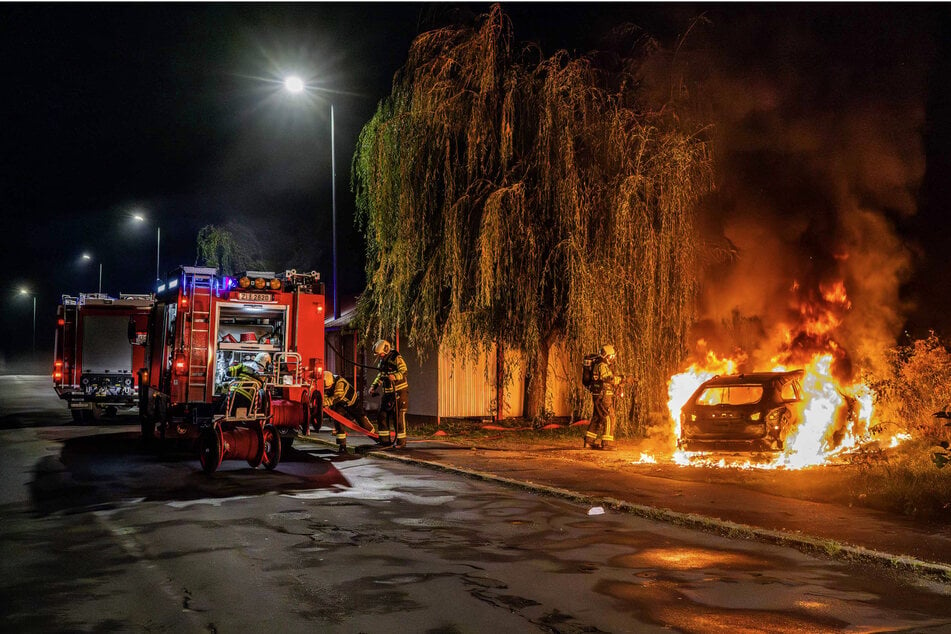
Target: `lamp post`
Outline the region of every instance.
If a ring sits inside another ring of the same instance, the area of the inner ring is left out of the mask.
[[[101,294],[102,284],[102,262],[100,262],[98,266],[99,270],[99,277],[98,294]],[[88,261],[92,259],[91,255],[87,253],[82,253],[82,259]]]
[[[336,225],[336,180],[335,155],[334,110],[334,106],[331,102],[330,107],[331,164],[332,180],[332,274],[333,296],[333,306],[334,320],[340,317],[337,269],[337,248]],[[296,76],[287,76],[284,81],[284,86],[287,91],[293,94],[298,94],[304,91],[306,86],[302,79]]]
[[[161,234],[161,230],[159,226],[156,226],[157,235],[156,248],[156,282],[160,282],[160,252]],[[133,217],[136,221],[145,222],[146,218],[140,213],[136,213]]]
[[[36,295],[26,288],[19,288],[19,294],[24,295],[32,295],[32,307],[33,311],[32,324],[32,355],[31,360],[35,360],[36,325]]]

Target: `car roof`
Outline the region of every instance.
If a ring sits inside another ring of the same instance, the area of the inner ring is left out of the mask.
[[[797,379],[801,380],[803,376],[803,369],[781,372],[758,372],[741,374],[717,376],[703,383],[701,387],[761,384],[769,383],[774,380],[779,380],[784,383],[793,380]]]

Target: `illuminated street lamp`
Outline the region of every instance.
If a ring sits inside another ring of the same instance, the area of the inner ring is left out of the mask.
[[[99,266],[99,280],[98,293],[101,294],[102,290],[102,264],[100,261]],[[93,257],[88,253],[83,253],[81,257],[85,261],[90,261]]]
[[[161,230],[159,226],[156,226],[157,233],[156,252],[156,282],[160,282],[160,250]],[[139,213],[135,213],[133,216],[134,220],[141,222],[146,222],[145,216]]]
[[[35,361],[36,328],[36,294],[31,292],[30,290],[22,286],[18,291],[20,295],[32,295],[33,314],[32,323],[32,357]]]
[[[332,275],[334,320],[340,317],[337,271],[337,249],[336,226],[336,186],[334,116],[334,106],[331,101],[330,106],[331,165],[332,179]],[[291,75],[285,78],[283,83],[286,90],[292,94],[299,94],[305,91],[306,85],[300,77]]]

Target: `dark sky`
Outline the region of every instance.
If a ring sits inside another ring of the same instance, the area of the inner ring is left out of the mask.
[[[25,284],[37,292],[37,357],[50,358],[52,323],[60,294],[97,291],[100,262],[103,292],[148,292],[155,276],[156,226],[161,228],[161,269],[194,263],[196,231],[205,224],[235,222],[268,245],[288,235],[288,255],[330,280],[330,103],[334,103],[337,174],[338,261],[342,294],[358,293],[362,284],[362,241],[354,228],[349,168],[357,133],[389,90],[393,74],[404,63],[410,43],[420,31],[485,10],[488,4],[348,3],[243,4],[30,4],[0,4],[0,69],[6,92],[0,106],[0,209],[7,309],[2,312],[0,363],[29,350],[32,328],[30,299],[14,295]],[[721,151],[719,223],[728,228],[736,210],[756,195],[762,208],[781,209],[793,190],[823,188],[808,201],[836,216],[843,196],[885,218],[907,251],[909,273],[899,275],[901,315],[911,329],[947,328],[947,242],[949,82],[946,9],[940,5],[879,5],[544,3],[503,3],[519,41],[538,41],[544,52],[590,50],[610,28],[625,21],[639,24],[668,45],[702,12],[708,17],[689,41],[704,88],[711,93]],[[310,100],[294,100],[280,90],[279,79],[295,71],[321,90]],[[852,165],[849,156],[880,155],[890,169]],[[133,209],[147,215],[146,226],[129,220]],[[790,164],[808,164],[793,179]],[[94,258],[83,264],[84,250]]]

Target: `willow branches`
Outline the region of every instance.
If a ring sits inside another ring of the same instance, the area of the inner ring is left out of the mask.
[[[632,48],[634,57],[594,55],[573,58],[563,51],[545,58],[532,48],[514,49],[511,23],[497,5],[473,27],[451,27],[425,33],[414,41],[405,66],[394,79],[393,90],[361,133],[352,169],[360,222],[367,238],[367,289],[360,302],[360,314],[370,334],[400,329],[413,345],[438,343],[460,350],[495,342],[524,352],[533,382],[540,381],[544,396],[544,374],[531,366],[544,361],[553,342],[561,340],[573,361],[608,340],[619,347],[624,370],[640,377],[636,399],[644,412],[662,404],[667,373],[680,360],[698,289],[698,243],[692,215],[696,200],[711,186],[706,148],[697,136],[681,129],[670,108],[648,103],[641,89],[640,66],[660,49],[652,42]]]

